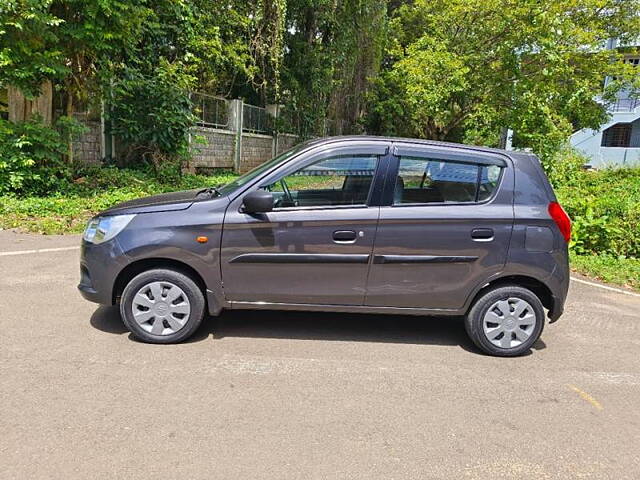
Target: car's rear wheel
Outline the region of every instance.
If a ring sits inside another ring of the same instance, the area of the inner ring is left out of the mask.
[[[180,272],[167,269],[153,269],[141,273],[132,279],[125,287],[121,297],[120,309],[123,322],[135,337],[145,342],[152,343],[174,343],[182,341],[192,335],[201,323],[205,313],[205,299],[202,291],[190,277]]]
[[[544,310],[540,299],[531,291],[523,287],[507,285],[495,288],[487,291],[478,298],[468,313],[465,320],[465,328],[475,345],[486,353],[497,356],[517,356],[526,353],[540,337],[544,326]]]

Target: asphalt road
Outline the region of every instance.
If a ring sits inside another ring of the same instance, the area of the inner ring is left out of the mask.
[[[78,237],[41,237],[0,231],[0,479],[66,478],[189,479],[544,479],[549,478],[640,479],[640,298],[573,282],[565,315],[555,325],[548,325],[531,355],[511,360],[480,355],[466,338],[461,321],[409,317],[295,313],[231,312],[206,322],[191,343],[157,347],[135,342],[123,327],[116,308],[96,306],[83,300],[76,291],[79,251],[73,249],[7,256],[10,251],[64,248],[77,245]]]

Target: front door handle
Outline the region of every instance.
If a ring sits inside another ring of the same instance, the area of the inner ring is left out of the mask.
[[[339,230],[333,232],[333,240],[338,243],[351,243],[356,241],[357,235],[355,231],[349,230]]]
[[[485,242],[492,241],[494,237],[494,230],[490,228],[476,228],[471,231],[471,236],[474,241],[479,241],[479,242],[483,241]]]

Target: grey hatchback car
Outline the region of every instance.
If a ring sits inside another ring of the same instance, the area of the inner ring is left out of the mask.
[[[542,334],[546,313],[552,323],[561,316],[569,284],[567,244],[572,224],[555,196],[537,158],[533,154],[419,140],[360,136],[327,138],[303,143],[224,186],[159,195],[127,202],[103,212],[89,222],[82,241],[80,293],[88,300],[102,304],[120,305],[122,320],[137,339],[153,343],[176,343],[192,335],[207,314],[216,316],[224,309],[262,309],[401,314],[432,316],[464,316],[468,334],[480,350],[493,355],[514,356],[526,353]]]

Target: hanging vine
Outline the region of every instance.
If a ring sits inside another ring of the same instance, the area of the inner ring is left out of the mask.
[[[255,64],[256,70],[252,80],[253,85],[257,89],[263,104],[280,101],[280,78],[284,48],[284,34],[287,0],[257,0],[254,5],[252,28],[250,42],[250,50]]]

